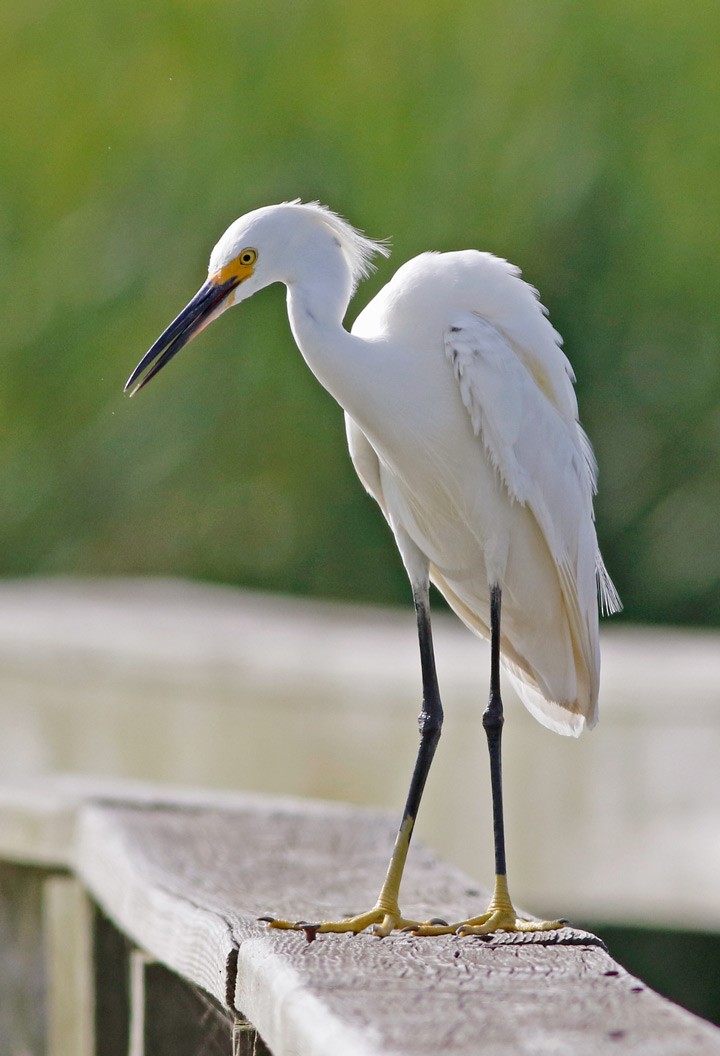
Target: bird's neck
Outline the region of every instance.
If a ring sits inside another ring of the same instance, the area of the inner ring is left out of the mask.
[[[347,411],[352,400],[353,385],[359,366],[356,347],[361,341],[346,331],[343,322],[350,296],[350,283],[341,275],[326,274],[288,283],[287,303],[289,320],[294,338],[308,365],[320,382]]]

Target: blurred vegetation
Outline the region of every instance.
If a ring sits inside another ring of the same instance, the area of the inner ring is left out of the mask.
[[[404,259],[426,248],[484,247],[517,262],[542,294],[576,369],[582,416],[601,462],[598,533],[631,619],[720,624],[720,376],[717,263],[720,84],[717,75],[720,6],[713,2],[525,0],[499,5],[476,0],[383,2],[188,0],[25,0],[0,11],[0,120],[1,574],[169,573],[314,594],[392,601],[407,598],[405,578],[382,518],[356,481],[346,454],[341,413],[307,370],[291,342],[281,289],[272,289],[216,324],[135,401],[122,396],[122,384],[139,357],[202,282],[211,245],[229,222],[247,209],[296,196],[322,200],[374,236],[392,236],[395,255],[358,293],[351,318]]]

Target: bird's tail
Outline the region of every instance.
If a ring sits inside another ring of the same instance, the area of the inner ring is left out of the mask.
[[[521,701],[532,715],[544,726],[561,735],[578,737],[586,728],[590,729],[597,723],[597,713],[596,708],[589,718],[584,715],[578,701],[570,703],[559,703],[549,699],[534,682],[528,681],[528,674],[503,657],[503,664]]]

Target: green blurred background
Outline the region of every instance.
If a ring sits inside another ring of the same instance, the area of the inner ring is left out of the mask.
[[[717,275],[720,5],[610,0],[490,3],[471,0],[398,2],[131,0],[26,0],[3,5],[0,17],[0,341],[2,349],[0,575],[169,573],[322,596],[405,602],[408,590],[388,531],[348,465],[341,413],[312,377],[292,345],[279,287],[223,318],[137,399],[128,401],[121,389],[132,366],[203,280],[209,250],[229,221],[250,208],[298,196],[324,201],[375,237],[392,237],[394,254],[359,291],[350,319],[402,261],[421,250],[476,246],[509,257],[539,289],[576,369],[581,412],[602,466],[597,523],[606,559],[632,619],[720,625],[720,378]]]

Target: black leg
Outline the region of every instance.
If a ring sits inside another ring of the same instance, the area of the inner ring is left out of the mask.
[[[437,681],[432,640],[427,586],[415,593],[415,603],[420,651],[423,689],[423,705],[419,720],[421,740],[406,802],[385,880],[378,898],[377,907],[385,913],[384,920],[374,926],[375,933],[381,935],[388,933],[398,920],[408,926],[417,927],[416,922],[407,922],[400,918],[398,902],[400,885],[410,842],[424,788],[441,731],[443,714]]]
[[[439,693],[435,664],[427,590],[415,597],[415,604],[420,652],[423,690],[423,706],[418,720],[421,738],[420,744],[402,821],[401,829],[410,818],[413,826],[415,820],[429,771],[440,736],[443,720],[443,711]]]
[[[501,741],[504,721],[502,700],[500,690],[500,637],[501,591],[500,586],[496,585],[491,588],[491,670],[489,702],[483,716],[483,726],[486,732],[490,761],[490,769],[493,815],[495,862],[495,871],[497,876],[506,876],[506,866],[502,788]]]
[[[305,930],[308,939],[314,938],[317,933],[332,932],[338,933],[357,932],[371,926],[375,934],[382,937],[396,928],[415,930],[425,926],[402,917],[399,907],[399,891],[413,829],[425,785],[442,727],[443,713],[437,682],[429,612],[428,583],[424,582],[414,593],[421,661],[423,693],[423,706],[419,717],[420,743],[400,827],[394,845],[386,876],[375,905],[370,911],[339,921],[326,921],[315,924],[265,918],[272,928]]]

